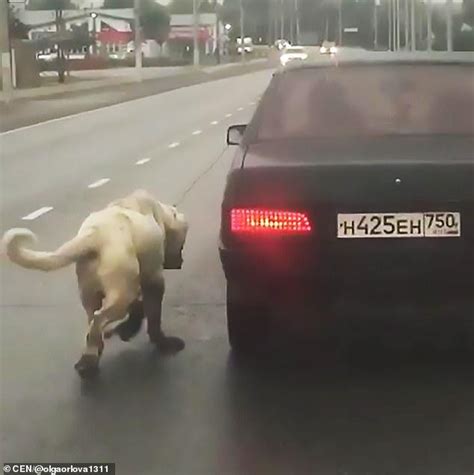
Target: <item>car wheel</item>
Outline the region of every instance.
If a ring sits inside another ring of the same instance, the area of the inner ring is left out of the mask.
[[[249,354],[261,349],[266,340],[268,333],[268,312],[263,305],[258,303],[255,299],[251,297],[251,289],[246,289],[237,282],[230,280],[227,284],[227,323],[229,343],[234,352],[240,354]]]

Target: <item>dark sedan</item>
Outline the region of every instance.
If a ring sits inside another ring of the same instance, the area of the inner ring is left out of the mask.
[[[474,293],[474,98],[473,63],[465,62],[392,60],[299,66],[275,74],[249,126],[232,126],[228,132],[228,143],[239,145],[229,174],[222,205],[220,255],[227,281],[227,314],[230,345],[237,350],[253,349],[276,323],[285,305],[305,307],[314,301],[322,309],[332,299],[351,294],[376,300],[375,293],[387,307],[404,296],[431,301],[435,306],[449,298],[471,300]],[[289,310],[287,323],[299,316]],[[310,314],[314,320],[321,318],[318,312]]]

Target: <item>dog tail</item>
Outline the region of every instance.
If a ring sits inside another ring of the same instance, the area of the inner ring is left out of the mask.
[[[35,269],[43,271],[53,271],[68,266],[94,250],[93,237],[92,233],[81,236],[77,236],[64,244],[54,252],[48,252],[36,251],[29,248],[37,241],[36,235],[32,231],[22,228],[13,228],[6,232],[3,237],[3,243],[6,254],[11,261],[22,267],[30,269]]]

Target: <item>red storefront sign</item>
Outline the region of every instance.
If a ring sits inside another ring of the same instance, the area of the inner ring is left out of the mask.
[[[193,40],[193,28],[188,26],[175,26],[171,28],[168,39],[171,40]],[[211,36],[207,27],[200,27],[198,31],[198,40],[203,42],[209,40]]]
[[[97,40],[104,44],[125,44],[130,42],[133,38],[133,32],[129,31],[120,31],[113,28],[105,22],[101,22],[100,29],[97,33]]]

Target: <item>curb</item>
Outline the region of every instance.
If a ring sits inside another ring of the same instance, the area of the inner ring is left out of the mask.
[[[195,69],[191,67],[186,71],[167,75],[141,79],[133,76],[98,79],[85,79],[79,82],[67,84],[61,84],[21,90],[22,89],[15,90],[9,98],[3,91],[0,91],[0,101],[6,104],[20,100],[53,97],[59,95],[105,88],[109,86],[113,87],[132,84],[140,84],[163,80],[171,78],[184,78],[194,74],[199,74],[214,75],[225,72],[230,72],[243,67],[267,63],[267,59],[255,59],[244,64],[240,63],[231,63],[219,66],[203,67]]]

